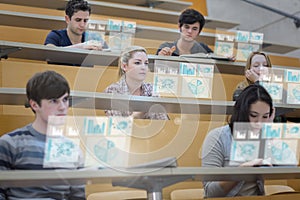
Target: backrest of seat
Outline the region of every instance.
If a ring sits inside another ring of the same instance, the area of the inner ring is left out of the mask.
[[[147,192],[143,190],[125,190],[123,191],[117,191],[101,192],[93,193],[89,195],[88,194],[87,200],[104,200],[102,199],[109,200],[129,200],[133,199],[138,200],[136,199],[143,200],[147,199]]]
[[[204,189],[200,188],[198,189],[180,189],[172,191],[170,195],[171,196],[171,200],[188,200],[186,199],[193,200],[197,200],[204,199]]]
[[[271,195],[280,193],[291,192],[295,192],[295,190],[289,186],[285,185],[265,185],[265,195]]]

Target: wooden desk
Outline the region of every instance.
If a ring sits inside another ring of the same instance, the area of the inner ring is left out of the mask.
[[[3,41],[0,41],[0,47],[2,50],[14,48],[20,48],[20,50],[12,53],[8,55],[8,57],[26,59],[44,61],[48,61],[58,63],[68,63],[81,66],[90,66],[99,65],[108,66],[113,65],[115,66],[118,60],[120,53],[114,52],[97,51],[93,51],[81,49],[71,48],[73,49],[68,49],[60,47],[51,47],[43,45],[23,43]]]
[[[0,14],[1,20],[0,25],[11,26],[29,28],[40,29],[53,30],[58,29],[62,29],[66,27],[66,23],[65,22],[64,17],[53,16],[49,15],[35,14],[26,13],[10,11],[0,10]],[[137,24],[135,37],[139,38],[150,39],[155,39],[163,41],[168,41],[177,40],[179,36],[179,32],[178,29],[174,29],[161,27],[149,26]],[[201,36],[197,39],[208,44],[213,45],[215,40],[215,35],[211,33],[205,32],[201,32]],[[217,23],[224,24],[210,19],[211,26],[210,24],[205,25],[206,28],[216,28]],[[92,23],[103,24],[107,24],[107,20],[91,20],[88,22]]]
[[[49,61],[59,63],[68,63],[81,66],[92,66],[96,65],[105,66],[117,66],[118,59],[121,52],[90,51],[90,50],[64,48],[60,47],[51,47],[43,45],[16,42],[4,41],[0,41],[0,49],[20,48],[20,50],[9,54],[8,57],[25,59],[43,61]],[[207,63],[215,65],[215,73],[244,74],[244,63],[240,62],[217,61],[217,60],[201,58],[187,58],[171,56],[167,56],[148,55],[150,62],[150,70],[153,70],[153,66],[154,60],[161,60],[175,62]]]
[[[154,8],[156,9],[144,7],[132,5],[117,3],[113,3],[105,1],[100,1],[88,1],[92,8],[92,13],[95,14],[103,15],[122,18],[122,17],[127,18],[144,20],[161,22],[168,23],[177,24],[180,13],[179,11],[175,11],[165,10],[163,7],[162,9]],[[61,0],[42,0],[38,1],[32,0],[25,1],[13,0],[2,0],[1,3],[6,3],[8,4],[19,5],[37,7],[53,9],[64,10],[65,5],[67,1]],[[205,26],[207,28],[221,28],[228,29],[233,28],[238,25],[238,23],[220,20],[221,19],[215,19],[205,16],[207,22]],[[169,0],[168,3],[173,2],[173,1]],[[167,3],[164,7],[168,7]]]
[[[168,10],[179,11],[179,12],[186,8],[193,5],[192,4],[191,2],[180,1],[168,0],[132,0],[128,1],[120,0],[107,0],[104,2],[117,3],[129,5],[139,6],[151,8],[164,9]],[[51,4],[50,1],[44,0],[37,2],[34,0],[23,1],[13,0],[12,1],[8,0],[1,0],[1,3],[12,4],[17,5],[28,6],[41,7],[43,8],[48,5],[48,8],[56,9],[58,8],[63,9],[66,3],[62,0],[52,1],[54,5]],[[98,0],[96,0],[97,3]]]
[[[21,43],[22,42],[0,41],[0,50],[1,56],[6,48],[10,52],[7,57],[43,61],[49,61],[59,63],[68,63],[81,66],[92,66],[96,65],[105,66],[117,66],[118,60],[121,52],[114,51],[110,52],[102,51],[94,51],[79,49],[74,49],[58,47],[51,47],[39,44]],[[187,57],[165,56],[151,55],[151,53],[148,57],[150,61],[150,71],[153,71],[153,64],[155,60],[175,62],[207,63],[215,65],[214,73],[218,73],[233,74],[240,75],[244,74],[245,62],[233,62],[216,60],[212,59],[198,58]],[[277,66],[273,65],[274,68],[282,68],[282,66]],[[15,48],[17,51],[10,50]]]
[[[0,186],[11,187],[34,186],[58,184],[72,184],[103,183],[111,183],[114,185],[118,185],[121,183],[128,183],[127,187],[131,187],[130,183],[136,183],[144,186],[148,194],[148,199],[153,199],[152,196],[159,200],[162,199],[162,190],[165,185],[161,183],[165,181],[169,183],[169,185],[189,179],[200,181],[238,181],[240,180],[253,181],[259,178],[262,178],[266,180],[285,179],[300,179],[300,168],[298,167],[291,168],[277,167],[260,168],[246,167],[224,168],[183,167],[173,168],[152,168],[130,169],[111,169],[89,170],[26,170],[4,171],[0,171]]]
[[[76,91],[71,91],[71,106],[75,108],[100,109],[102,110],[111,109],[112,101],[116,109],[123,110],[125,104],[129,109],[131,111],[137,111],[146,112],[155,105],[160,105],[164,107],[167,113],[197,114],[231,114],[235,102],[231,101],[200,100],[199,99],[183,98],[165,98],[150,97],[136,96],[120,95],[116,95],[105,93],[90,92]],[[26,101],[26,92],[24,88],[0,88],[0,105],[24,105]],[[285,113],[300,114],[300,105],[280,104],[275,104],[276,110],[276,114],[279,115]]]
[[[51,30],[58,29],[62,29],[66,27],[64,17],[36,14],[0,10],[1,25],[10,26],[29,28],[42,29]],[[137,24],[135,37],[138,38],[158,40],[165,41],[173,41],[178,39],[179,35],[178,29],[174,29],[161,27],[149,26]],[[268,41],[264,41],[263,45],[262,47],[264,51],[284,54],[298,49],[298,47],[289,46],[280,44],[276,44],[273,42]],[[201,34],[197,40],[205,43],[209,45],[214,45],[215,41],[215,34],[207,32],[201,32]],[[224,25],[224,22],[207,18],[207,23],[204,27],[213,29],[218,28],[222,28],[222,25]],[[103,24],[107,24],[107,20],[90,20],[91,23]],[[62,1],[58,0],[56,1]]]
[[[165,98],[149,97],[137,96],[119,95],[115,95],[107,93],[100,93],[77,91],[71,91],[71,106],[75,108],[102,109],[100,110],[111,109],[112,101],[117,109],[124,110],[124,105],[128,105],[129,111],[140,111],[147,112],[152,106],[152,110],[154,105],[158,104],[164,107],[168,113],[175,113],[198,114],[219,114],[227,114],[232,112],[232,107],[234,102],[202,100],[185,98],[177,99],[179,98]],[[26,93],[25,88],[0,88],[0,105],[24,105],[26,101]]]
[[[121,3],[129,5],[141,6],[145,7],[170,10],[176,11],[180,11],[179,12],[186,8],[190,6],[192,6],[193,3],[192,2],[168,0],[132,0],[128,1],[124,0],[106,0],[106,2],[117,3]]]

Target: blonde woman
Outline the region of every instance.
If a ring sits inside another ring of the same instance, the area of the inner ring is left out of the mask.
[[[122,53],[119,59],[119,74],[120,80],[117,82],[112,84],[105,89],[105,93],[114,93],[127,95],[146,96],[153,96],[152,94],[153,88],[152,84],[144,82],[146,78],[148,70],[148,66],[149,62],[146,50],[145,48],[138,46],[132,46],[125,49]],[[147,119],[152,119],[167,120],[168,117],[164,109],[159,113],[149,112],[145,113],[139,112],[121,111],[115,110],[108,110],[104,112],[109,116],[131,116],[131,114],[134,118]]]
[[[261,79],[262,75],[266,70],[267,72],[267,68],[272,68],[272,65],[270,59],[268,55],[262,52],[252,52],[249,56],[246,63],[245,72],[245,80],[239,83],[236,88],[233,95],[233,100],[236,100],[240,93],[248,86],[257,82]]]

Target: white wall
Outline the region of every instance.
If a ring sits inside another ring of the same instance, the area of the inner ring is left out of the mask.
[[[264,41],[271,41],[272,43],[281,44],[298,47],[300,49],[300,28],[296,28],[296,27],[292,19],[283,16],[245,2],[241,0],[207,0],[208,14],[209,17],[226,20],[227,21],[233,21],[239,23],[240,25],[236,27],[237,29],[264,33]],[[290,14],[300,17],[300,0],[254,0],[257,2],[265,4],[274,8],[279,9]],[[285,54],[287,55],[300,58],[300,50],[296,51]]]

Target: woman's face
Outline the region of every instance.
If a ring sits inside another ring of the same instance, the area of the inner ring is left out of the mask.
[[[250,70],[252,70],[258,75],[262,75],[268,72],[268,67],[269,67],[265,56],[260,54],[257,54],[252,57],[251,62]]]
[[[270,121],[270,106],[266,102],[260,101],[256,101],[255,103],[251,104],[249,112],[249,120],[251,124],[254,129],[261,129],[261,123],[271,122]]]
[[[145,52],[134,52],[131,59],[129,59],[128,63],[123,65],[123,70],[125,71],[126,75],[126,79],[131,79],[137,81],[144,81],[146,77],[148,69],[148,62],[149,64],[148,58]]]

